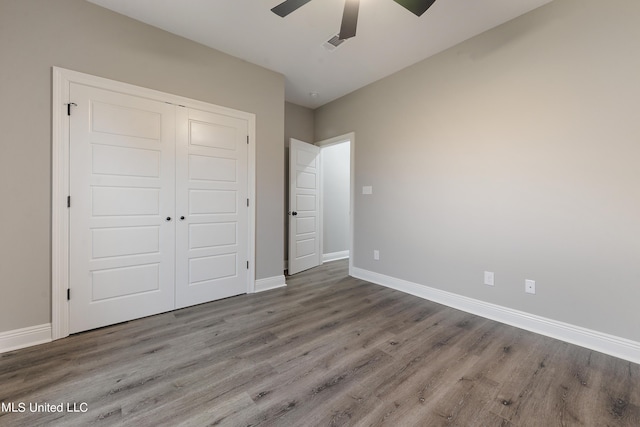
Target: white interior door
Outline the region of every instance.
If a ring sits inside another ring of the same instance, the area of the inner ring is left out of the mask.
[[[188,306],[240,294],[247,293],[248,255],[248,120],[210,112],[180,107],[177,111],[177,225],[177,261],[176,304],[177,308]]]
[[[321,263],[319,226],[320,200],[320,166],[319,147],[291,138],[290,143],[289,178],[289,234],[288,273],[293,274],[317,266]]]
[[[71,333],[103,326],[174,309],[175,229],[174,225],[175,193],[175,114],[173,105],[134,96],[72,83],[70,87],[70,98],[76,105],[70,118],[70,186],[69,287],[71,294],[69,314],[69,329]]]

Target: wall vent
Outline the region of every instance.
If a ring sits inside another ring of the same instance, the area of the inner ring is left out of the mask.
[[[331,51],[334,50],[344,42],[345,40],[339,38],[339,35],[336,35],[323,44],[326,49]]]

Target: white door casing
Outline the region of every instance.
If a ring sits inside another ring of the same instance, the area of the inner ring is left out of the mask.
[[[247,244],[248,230],[246,226],[248,213],[247,178],[248,122],[244,119],[187,108],[178,108],[177,113],[177,216],[177,255],[176,308],[183,307],[245,293],[248,270]]]
[[[152,305],[156,305],[155,313],[176,308],[176,226],[176,144],[176,118],[178,111],[191,109],[236,119],[245,133],[237,173],[237,183],[242,186],[242,205],[246,209],[235,218],[245,225],[237,228],[237,251],[245,251],[241,256],[243,269],[238,276],[245,284],[239,292],[236,282],[234,293],[255,292],[255,115],[190,99],[69,70],[53,67],[52,198],[52,339],[59,339],[79,330],[71,325],[71,303],[76,301],[84,294],[87,304],[86,313],[114,301],[132,301],[143,295],[162,296],[160,305],[146,300],[140,303],[141,307],[115,308],[116,317],[108,322],[118,322],[127,317],[123,312],[142,312]],[[96,139],[87,146],[70,149],[77,144],[72,142],[72,118],[86,124],[85,136]],[[71,98],[72,86],[76,97],[80,85],[91,91],[98,87],[95,107]],[[95,286],[80,289],[69,284],[82,276],[96,276]],[[73,263],[77,255],[87,270],[78,274]],[[84,237],[71,236],[81,225],[85,231]],[[70,166],[76,157],[83,158],[86,163]],[[77,224],[82,209],[90,214]],[[162,292],[171,280],[174,292]],[[90,201],[82,200],[82,191],[93,196]],[[134,105],[120,105],[127,97]],[[72,207],[68,209],[67,201],[70,194]],[[173,146],[164,143],[174,137]],[[110,282],[117,283],[115,287],[104,286]],[[87,180],[74,178],[84,174]],[[173,250],[165,250],[173,241]],[[157,276],[156,289],[151,285]],[[124,286],[134,282],[134,288]]]
[[[70,190],[72,205],[70,212],[70,287],[73,293],[70,303],[69,329],[71,333],[103,326],[174,309],[174,283],[175,229],[173,225],[175,192],[174,139],[175,129],[174,106],[165,103],[71,83],[70,94],[76,105],[70,126]]]
[[[321,261],[320,244],[320,172],[320,166],[319,147],[294,139],[290,139],[289,175],[289,236],[288,271],[290,275],[320,265]]]

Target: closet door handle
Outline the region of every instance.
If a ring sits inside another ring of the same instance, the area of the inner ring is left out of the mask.
[[[171,217],[167,217],[166,220],[167,222],[171,221]]]
[[[185,219],[184,215],[183,217],[182,215],[180,218],[181,221]]]

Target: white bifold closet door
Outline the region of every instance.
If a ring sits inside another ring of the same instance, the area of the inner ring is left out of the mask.
[[[177,108],[177,165],[176,196],[178,209],[176,307],[179,308],[240,294],[246,292],[248,252],[247,143],[248,125],[246,120],[187,108]]]
[[[73,333],[247,292],[248,233],[246,120],[187,108],[117,92],[71,83],[70,98],[75,105],[70,121],[69,177],[71,201],[70,211],[69,258],[69,331]]]

